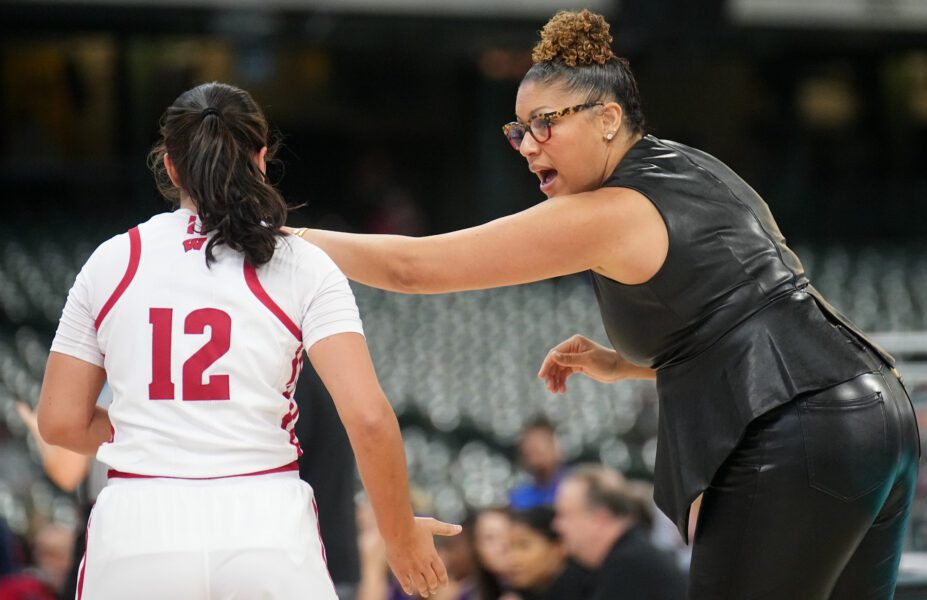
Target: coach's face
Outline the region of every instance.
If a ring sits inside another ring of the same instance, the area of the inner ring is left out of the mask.
[[[598,533],[601,529],[597,513],[588,506],[586,483],[568,477],[559,487],[556,495],[555,504],[556,515],[553,526],[561,537],[567,554],[583,566],[589,568],[597,568],[595,557],[590,554],[590,545],[589,541],[598,537]]]
[[[520,86],[516,99],[516,117],[519,123],[532,125],[529,129],[535,134],[524,132],[517,150],[527,160],[529,170],[539,178],[541,191],[548,197],[585,192],[599,188],[609,174],[609,141],[605,136],[618,130],[621,118],[621,108],[614,102],[588,104],[585,94],[569,90],[556,82],[549,83],[527,82]],[[547,127],[540,123],[546,115]]]

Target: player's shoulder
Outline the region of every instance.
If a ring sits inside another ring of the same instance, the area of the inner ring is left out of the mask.
[[[178,216],[176,213],[161,213],[155,215],[146,221],[138,224],[114,235],[101,243],[91,255],[87,262],[88,265],[107,264],[114,260],[124,262],[131,250],[133,231],[148,231],[161,228],[177,220]]]
[[[131,245],[130,230],[126,230],[107,239],[98,246],[87,261],[87,266],[108,265],[118,258],[124,261],[130,250]]]

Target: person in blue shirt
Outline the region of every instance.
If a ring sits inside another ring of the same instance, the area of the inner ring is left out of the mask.
[[[538,418],[527,425],[522,431],[518,447],[519,462],[532,478],[532,482],[513,488],[510,492],[510,505],[512,509],[521,511],[543,506],[553,506],[557,488],[564,474],[564,464],[562,452],[553,425],[544,418]]]

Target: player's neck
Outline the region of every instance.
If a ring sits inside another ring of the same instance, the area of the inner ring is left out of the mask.
[[[197,208],[190,197],[186,193],[182,192],[181,193],[179,208],[186,209],[194,213],[197,213]]]

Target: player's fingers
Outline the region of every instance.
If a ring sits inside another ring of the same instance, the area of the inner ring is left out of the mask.
[[[413,584],[411,575],[408,574],[403,577],[396,577],[402,587],[403,591],[406,595],[411,596],[415,593],[415,589]]]
[[[445,536],[454,536],[460,533],[462,529],[461,525],[448,523],[434,519],[430,519],[429,525],[432,535]]]
[[[430,564],[425,566],[423,570],[423,574],[427,583],[429,593],[433,594],[437,591],[439,587],[439,583],[437,575],[434,571],[433,567]]]
[[[430,596],[430,587],[422,572],[420,570],[416,569],[412,574],[414,584],[420,596],[426,598]]]
[[[440,586],[444,586],[448,584],[448,576],[446,567],[440,557],[435,556],[435,557],[432,561],[431,566],[436,576],[438,582]]]

